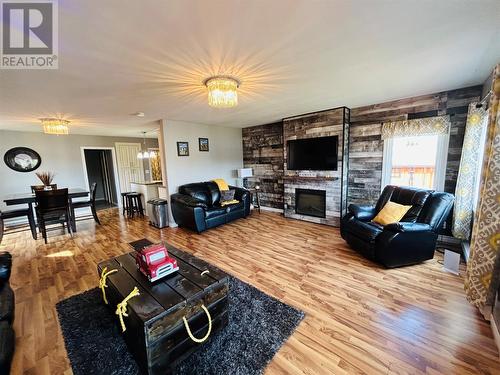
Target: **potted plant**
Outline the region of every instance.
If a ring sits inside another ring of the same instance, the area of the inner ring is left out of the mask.
[[[44,190],[50,190],[52,189],[51,185],[53,180],[55,176],[55,174],[51,172],[36,172],[36,175],[44,185]]]

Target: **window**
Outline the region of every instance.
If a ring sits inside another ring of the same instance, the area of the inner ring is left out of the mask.
[[[166,258],[164,251],[159,251],[161,252],[154,253],[149,256],[150,261],[153,265],[154,264],[158,262],[161,261]]]
[[[442,135],[429,135],[415,136],[391,138],[384,141],[384,154],[383,165],[382,188],[389,184],[400,186],[411,186],[421,188],[439,190],[444,190],[444,185],[449,135],[446,134]]]

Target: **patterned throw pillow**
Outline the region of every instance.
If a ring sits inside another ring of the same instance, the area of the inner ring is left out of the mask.
[[[235,191],[234,189],[230,189],[232,190],[220,191],[221,195],[221,199],[220,200],[221,202],[230,201],[234,199]]]

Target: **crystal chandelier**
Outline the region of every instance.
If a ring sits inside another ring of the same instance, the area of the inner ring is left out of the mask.
[[[238,97],[237,90],[241,82],[231,77],[225,76],[215,76],[203,81],[208,90],[208,102],[210,106],[218,108],[228,108],[236,106],[238,103]]]
[[[68,126],[70,122],[69,120],[60,119],[56,118],[41,118],[40,120],[43,126],[43,130],[45,134],[62,135],[69,135],[69,130]]]

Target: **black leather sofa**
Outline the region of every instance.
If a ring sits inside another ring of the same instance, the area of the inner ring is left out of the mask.
[[[415,264],[433,258],[438,234],[453,207],[454,196],[448,193],[388,185],[384,189],[375,206],[364,206],[352,204],[348,207],[349,211],[342,219],[340,228],[342,238],[347,241],[349,245],[367,258],[382,264],[388,268],[398,267]],[[388,201],[412,206],[400,222],[382,226],[371,221]]]
[[[14,294],[9,284],[9,280],[11,271],[12,260],[10,254],[6,252],[2,252],[0,255],[0,375],[7,375],[10,371],[10,367],[14,351],[15,339],[15,335],[12,326],[14,318],[14,311],[15,303]]]
[[[221,207],[220,200],[221,195],[217,184],[212,181],[208,182],[193,183],[180,186],[178,193],[171,196],[171,208],[174,219],[179,226],[188,228],[199,233],[207,229],[221,225],[237,219],[247,217],[250,213],[250,194],[248,190],[241,188],[230,186],[230,188],[235,190],[235,198],[239,203]]]

